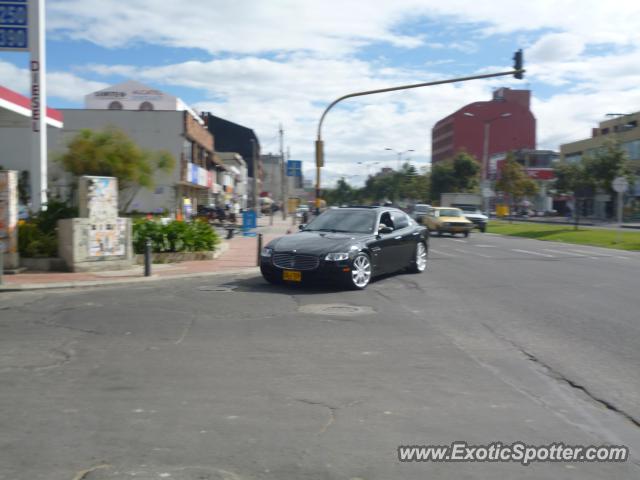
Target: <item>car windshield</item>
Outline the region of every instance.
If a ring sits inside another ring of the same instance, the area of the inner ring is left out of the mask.
[[[325,212],[310,223],[304,230],[309,231],[351,232],[352,233],[372,233],[375,225],[376,213],[372,211],[350,210],[334,209]]]
[[[439,216],[442,217],[458,217],[462,216],[460,210],[458,209],[443,209],[439,211]]]
[[[480,211],[478,207],[471,205],[455,205],[455,207],[461,209],[463,212],[468,213],[479,213]]]

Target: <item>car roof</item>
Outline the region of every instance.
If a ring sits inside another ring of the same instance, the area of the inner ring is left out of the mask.
[[[460,210],[460,208],[456,207],[432,207],[436,210],[451,209],[456,210]]]
[[[397,212],[405,213],[400,209],[396,207],[388,206],[376,206],[362,205],[364,206],[356,205],[358,206],[337,207],[341,210],[359,210],[366,211],[366,210],[378,212],[392,211]]]

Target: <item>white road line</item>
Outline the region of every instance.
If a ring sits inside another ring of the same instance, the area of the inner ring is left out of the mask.
[[[606,257],[611,257],[611,255],[607,254],[603,254],[599,252],[588,251],[584,250],[571,249],[572,252],[574,252],[591,256]]]
[[[454,250],[469,256],[470,255],[475,255],[486,258],[494,258],[490,256],[476,252],[472,252],[465,250],[455,248],[452,250]]]
[[[454,255],[443,252],[442,251],[431,248],[430,247],[430,251],[439,255],[442,255],[450,257],[454,257]]]
[[[552,255],[536,252],[527,250],[517,249],[511,249],[511,251],[528,254],[541,256],[549,258],[555,258],[554,255]]]
[[[452,241],[463,243],[468,243],[467,241],[459,239],[452,239]]]
[[[497,245],[483,244],[476,244],[473,246],[481,248],[495,248],[496,246]]]
[[[576,254],[569,251],[563,251],[551,249],[543,248],[542,250],[549,252],[554,253],[565,255],[568,255],[576,257],[584,257],[585,255],[580,254]]]

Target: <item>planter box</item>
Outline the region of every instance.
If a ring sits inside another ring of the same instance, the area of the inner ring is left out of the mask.
[[[67,265],[63,259],[56,257],[28,258],[24,257],[20,257],[20,266],[27,269],[29,271],[38,271],[45,272],[54,271],[61,272],[68,271]]]
[[[174,252],[152,253],[152,263],[175,263],[187,261],[212,260],[219,257],[222,253],[228,249],[228,244],[225,242],[221,242],[214,251],[190,252]],[[139,265],[144,265],[144,254],[135,254],[135,263]]]

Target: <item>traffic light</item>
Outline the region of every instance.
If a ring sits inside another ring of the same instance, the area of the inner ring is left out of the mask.
[[[523,77],[523,54],[522,49],[518,49],[520,50],[516,51],[513,58],[514,62],[514,70],[518,70],[516,71],[518,72],[514,73],[514,77],[518,79],[522,79]]]

